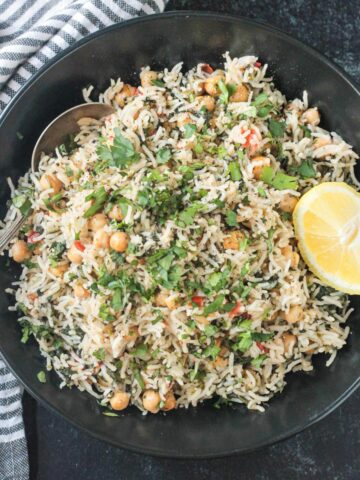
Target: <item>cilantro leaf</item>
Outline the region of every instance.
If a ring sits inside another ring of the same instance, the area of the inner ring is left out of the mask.
[[[185,227],[190,225],[193,224],[196,214],[203,209],[204,205],[202,203],[196,202],[181,212],[178,216],[177,224],[182,227]]]
[[[93,355],[97,360],[102,361],[105,359],[105,349],[102,347],[97,350],[93,352]]]
[[[189,124],[189,123],[185,125],[184,136],[187,139],[191,137],[195,134],[196,130],[196,125],[194,124]]]
[[[138,344],[131,352],[131,354],[135,357],[139,358],[143,360],[145,359],[148,353],[148,346],[144,344]]]
[[[268,355],[262,354],[256,357],[251,360],[251,365],[255,368],[260,368],[265,360],[266,360],[267,356]]]
[[[260,179],[269,185],[279,190],[291,189],[296,190],[298,187],[298,185],[296,177],[288,175],[282,172],[275,173],[272,167],[267,166],[262,169]]]
[[[207,316],[211,313],[217,312],[221,307],[225,299],[225,295],[220,295],[216,297],[215,300],[204,308],[204,315]]]
[[[214,344],[207,346],[203,352],[202,356],[206,358],[209,357],[213,360],[215,360],[218,355],[219,354],[221,349],[217,346]]]
[[[153,79],[155,80],[152,80],[152,85],[154,86],[161,87],[165,87],[165,83],[161,80],[157,79]]]
[[[272,182],[273,187],[278,190],[284,190],[289,189],[296,190],[298,187],[298,185],[296,177],[287,175],[284,173],[280,172],[275,175],[275,176]]]
[[[218,85],[220,92],[221,92],[219,97],[221,102],[225,104],[227,104],[229,100],[229,98],[236,90],[236,85],[232,84],[225,84],[225,83],[222,79],[218,81]]]
[[[275,120],[272,118],[270,118],[268,126],[271,134],[274,138],[282,138],[284,135],[286,126],[284,121],[280,122]]]
[[[12,202],[15,207],[19,209],[19,210],[23,216],[27,216],[31,209],[31,202],[29,198],[24,194],[20,194],[12,198]]]
[[[118,289],[115,289],[113,296],[111,300],[111,307],[112,307],[114,311],[120,311],[123,306],[123,298],[122,291],[120,288],[116,288]]]
[[[37,377],[38,381],[42,383],[46,383],[46,375],[44,371],[40,371],[39,373],[38,371]]]
[[[103,167],[110,166],[115,166],[121,168],[123,168],[139,160],[140,156],[135,150],[134,146],[131,141],[124,137],[120,132],[119,128],[115,128],[114,131],[115,135],[113,145],[109,147],[103,144],[99,144],[96,151],[99,157],[103,163]]]
[[[237,220],[237,216],[235,212],[230,210],[226,212],[226,222],[228,226],[233,227],[237,226],[238,224]]]
[[[156,155],[156,160],[158,164],[163,164],[167,163],[170,159],[171,157],[171,153],[170,149],[166,148],[163,148],[159,150]]]
[[[239,163],[234,161],[229,163],[229,167],[228,168],[231,180],[233,181],[237,181],[241,180],[242,176],[240,168]]]
[[[315,178],[316,176],[316,169],[315,171],[313,160],[310,158],[308,158],[302,162],[299,166],[292,166],[288,169],[293,173],[297,173],[303,178]]]

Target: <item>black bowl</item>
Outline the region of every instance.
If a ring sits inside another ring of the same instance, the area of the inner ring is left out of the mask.
[[[110,27],[83,40],[57,57],[44,69],[35,75],[4,112],[0,125],[0,143],[1,147],[0,168],[2,211],[9,194],[5,179],[9,175],[14,181],[29,168],[32,149],[40,132],[53,118],[66,109],[82,102],[81,88],[93,83],[99,92],[108,85],[109,79],[120,76],[130,82],[135,80],[141,66],[149,64],[156,68],[171,66],[180,61],[184,61],[184,69],[201,62],[221,64],[223,53],[228,50],[233,55],[255,54],[268,64],[277,84],[288,97],[301,96],[304,89],[308,90],[310,102],[320,108],[324,127],[337,132],[360,151],[360,96],[355,87],[343,72],[320,54],[276,29],[245,19],[212,14],[181,12],[143,18]],[[359,299],[354,299],[355,310],[349,323],[353,331],[348,344],[339,354],[331,367],[326,369],[324,356],[315,360],[315,370],[311,375],[302,373],[291,375],[285,391],[273,399],[264,413],[249,412],[243,406],[215,409],[210,404],[160,415],[144,415],[132,408],[119,418],[104,417],[97,403],[88,395],[75,390],[59,390],[56,374],[51,374],[46,384],[40,384],[35,375],[45,367],[34,340],[25,345],[20,342],[20,333],[15,314],[7,312],[12,299],[3,293],[18,273],[16,266],[6,267],[6,260],[2,257],[0,285],[0,348],[10,367],[32,395],[76,425],[97,437],[118,446],[154,455],[178,457],[209,457],[248,451],[280,440],[303,429],[326,415],[342,402],[359,384],[360,356],[360,336]]]

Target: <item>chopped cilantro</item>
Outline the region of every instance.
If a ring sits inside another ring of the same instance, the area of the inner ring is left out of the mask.
[[[117,413],[109,411],[104,411],[101,413],[105,416],[112,417],[119,417],[119,415]]]
[[[148,353],[148,349],[147,345],[143,344],[138,344],[131,352],[131,354],[135,357],[139,358],[143,360],[147,357]]]
[[[204,208],[204,204],[203,204],[199,202],[195,202],[180,213],[178,216],[177,224],[182,227],[185,227],[190,225],[193,224],[196,214]]]
[[[221,92],[219,97],[221,102],[225,104],[227,104],[231,95],[236,91],[236,85],[232,84],[225,84],[224,80],[219,80],[218,85],[220,92]]]
[[[289,189],[296,190],[298,187],[297,178],[293,176],[289,176],[282,172],[275,173],[272,167],[267,166],[262,169],[260,179],[264,182],[278,190],[282,190]]]
[[[46,383],[46,375],[44,371],[39,371],[37,375],[37,377],[38,381],[42,383]]]
[[[229,163],[229,167],[228,167],[231,180],[233,181],[237,181],[241,180],[242,176],[239,163],[234,161]]]
[[[282,138],[284,135],[286,126],[284,121],[281,122],[277,121],[272,118],[270,118],[268,126],[271,134],[274,138]]]
[[[161,87],[165,87],[165,83],[161,80],[157,79],[153,79],[155,80],[152,80],[152,85],[154,86]]]
[[[102,347],[97,350],[93,352],[93,355],[97,360],[102,361],[105,359],[105,349]]]
[[[140,386],[141,390],[144,390],[145,388],[145,383],[141,374],[139,370],[137,369],[135,369],[134,372],[134,378]]]
[[[251,365],[255,368],[260,368],[265,360],[266,360],[267,356],[268,355],[262,354],[256,357],[251,360]]]
[[[231,227],[234,227],[238,225],[237,218],[237,216],[235,212],[230,210],[226,212],[226,224]]]
[[[156,160],[158,164],[164,164],[168,162],[170,160],[171,156],[171,150],[168,148],[163,148],[159,150],[156,155]]]
[[[299,174],[302,178],[315,178],[316,176],[316,170],[315,170],[313,161],[311,158],[307,158],[307,159],[302,161],[302,163],[298,166],[292,166],[288,169],[293,173]]]
[[[197,125],[188,123],[188,124],[185,125],[184,136],[187,139],[191,137],[195,134],[196,130],[196,126]]]
[[[31,202],[29,198],[24,194],[20,194],[12,198],[12,202],[15,207],[19,209],[19,210],[23,216],[27,216],[29,213],[31,209]]]
[[[216,297],[215,300],[204,308],[204,315],[207,316],[211,313],[217,312],[222,306],[225,299],[225,295],[220,295]]]
[[[202,356],[205,358],[210,357],[214,361],[220,352],[220,347],[219,347],[214,344],[212,344],[205,348],[205,349]]]
[[[135,150],[134,146],[131,141],[124,137],[120,131],[118,127],[114,129],[115,136],[114,141],[112,146],[108,147],[103,143],[100,143],[97,149],[97,153],[101,161],[107,166],[113,166],[123,168],[139,160],[140,156]]]

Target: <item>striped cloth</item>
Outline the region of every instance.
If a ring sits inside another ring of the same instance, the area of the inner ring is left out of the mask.
[[[34,73],[59,52],[90,33],[109,25],[138,16],[161,12],[164,8],[167,0],[0,0],[0,110],[1,112],[15,94]],[[22,418],[21,393],[19,385],[0,358],[0,480],[27,480],[29,476],[28,458]]]

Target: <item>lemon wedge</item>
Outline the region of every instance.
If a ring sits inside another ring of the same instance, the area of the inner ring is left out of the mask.
[[[325,283],[340,291],[352,294],[360,294],[360,194],[353,188],[342,182],[325,182],[314,187],[302,196],[297,204],[293,213],[293,222],[300,252],[309,269]]]

